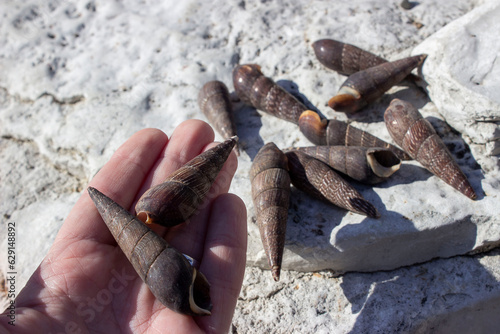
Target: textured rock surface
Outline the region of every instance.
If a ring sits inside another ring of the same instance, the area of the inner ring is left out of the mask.
[[[217,79],[225,82],[232,91],[231,70],[237,63],[259,63],[263,72],[314,109],[331,118],[346,119],[346,115],[329,110],[326,103],[346,78],[324,68],[316,61],[310,43],[319,38],[334,38],[352,43],[391,60],[409,55],[413,48],[444,26],[484,3],[462,0],[452,2],[422,1],[410,10],[401,9],[399,1],[281,2],[251,2],[153,1],[146,2],[50,1],[4,1],[0,6],[0,136],[1,171],[0,213],[2,218],[0,262],[5,273],[5,223],[14,220],[18,227],[18,289],[22,286],[46,253],[59,227],[86,184],[120,144],[141,127],[157,127],[169,134],[183,121],[194,117],[206,120],[196,104],[198,91],[206,81]],[[436,100],[437,107],[416,86],[398,87],[351,120],[356,126],[391,142],[381,115],[393,97],[411,100],[438,130],[480,197],[473,203],[419,166],[416,162],[405,163],[390,181],[374,187],[354,185],[383,215],[380,220],[368,219],[319,202],[293,189],[281,283],[274,284],[269,272],[251,266],[268,267],[255,221],[248,174],[253,157],[264,143],[274,141],[280,148],[310,144],[295,126],[237,103],[236,121],[243,151],[231,190],[243,198],[249,211],[248,271],[233,324],[236,331],[313,332],[365,332],[426,331],[435,323],[452,322],[465,314],[484,315],[499,298],[499,252],[481,256],[444,259],[388,272],[346,274],[338,279],[332,276],[345,271],[379,271],[469,252],[481,252],[498,245],[500,238],[499,175],[497,158],[490,156],[493,142],[476,138],[469,128],[458,127],[453,113],[445,113]],[[423,64],[432,99],[433,79]],[[468,89],[462,95],[486,94]],[[327,268],[334,272],[304,273]],[[427,51],[433,67],[435,53]]]
[[[340,277],[332,277],[330,272],[300,273],[289,271],[283,271],[279,284],[272,281],[267,272],[263,272],[257,268],[248,268],[233,324],[233,332],[244,333],[250,331],[260,333],[274,332],[281,333],[451,333],[451,329],[456,329],[455,333],[489,333],[497,331],[500,296],[500,272],[499,267],[500,253],[497,249],[486,255],[469,257],[465,256],[439,260],[386,272],[366,273],[348,273]]]
[[[413,54],[426,53],[430,54],[423,69],[423,74],[428,84],[428,89],[431,99],[451,126],[463,134],[470,145],[485,145],[487,154],[496,155],[500,154],[500,63],[498,59],[500,52],[500,23],[497,19],[500,15],[500,3],[496,1],[489,1],[484,5],[474,10],[463,17],[451,23],[429,38],[413,50]],[[489,165],[487,161],[478,161],[486,170],[495,167]]]

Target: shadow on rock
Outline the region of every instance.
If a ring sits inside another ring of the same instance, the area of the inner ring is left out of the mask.
[[[387,101],[386,109],[389,105],[393,99],[398,99],[410,102],[414,106],[418,109],[423,108],[426,104],[430,102],[430,99],[426,93],[419,87],[413,84],[412,85],[400,90],[390,94],[386,94],[383,99]]]
[[[384,329],[384,332],[407,333],[451,332],[449,328],[457,328],[459,332],[492,332],[479,330],[482,328],[490,328],[494,322],[498,327],[498,320],[492,321],[492,314],[499,312],[491,308],[493,300],[497,306],[500,295],[500,284],[479,261],[483,255],[471,257],[460,256],[450,259],[439,259],[426,263],[385,272],[365,273],[348,273],[343,276],[341,286],[354,314],[358,314],[355,324],[350,333],[369,333],[378,332],[377,328]],[[473,237],[464,235],[468,233],[473,234],[474,230],[468,223],[463,223],[460,232],[466,240],[463,250],[472,246],[470,241]],[[467,327],[453,327],[452,324],[461,324]],[[489,317],[480,316],[489,313]]]
[[[423,107],[430,101],[429,97],[422,92],[421,89],[413,84],[412,83],[409,87],[390,94],[386,93],[381,97],[354,114],[346,114],[350,121],[356,121],[366,123],[371,123],[384,122],[384,113],[393,99],[399,99],[407,101],[411,103],[418,109]]]
[[[319,114],[322,118],[326,118],[324,114],[311,103],[306,96],[299,92],[299,89],[297,84],[292,81],[288,80],[280,80],[275,83],[277,84],[285,90],[292,95],[300,102],[305,105],[307,109],[314,111]]]
[[[354,216],[359,217],[364,217],[329,203],[319,200],[292,187],[291,202],[288,219],[287,228],[286,248],[310,263],[315,270],[329,269],[338,272],[345,272],[346,265],[344,253],[336,244],[332,246],[332,236],[341,225],[343,220],[356,219]],[[362,189],[358,188],[363,194],[366,200],[373,204],[382,215],[385,215],[386,211],[385,207],[378,195],[368,187],[368,194]],[[365,217],[362,221],[369,225],[379,224],[379,219]]]
[[[239,140],[240,149],[244,150],[249,156],[252,161],[260,148],[264,145],[264,141],[259,133],[262,126],[261,117],[256,109],[240,102],[240,103],[234,105],[233,109]]]
[[[357,181],[353,180],[346,176],[343,178],[357,190],[361,193],[363,197],[375,207],[380,214],[386,210],[385,205],[378,194],[373,189],[375,185],[370,185],[361,183]]]
[[[392,186],[406,184],[410,184],[414,182],[423,181],[428,179],[434,175],[429,171],[416,162],[412,163],[402,162],[400,169],[384,182],[376,185],[377,187],[384,188],[388,188]]]
[[[437,257],[447,257],[468,252],[474,247],[477,233],[477,226],[470,221],[472,217],[468,216],[460,220],[436,228],[432,226],[419,231],[411,220],[394,211],[381,211],[381,219],[368,225],[363,223],[359,224],[350,224],[342,227],[334,236],[335,245],[349,253],[351,257],[349,263],[352,269],[346,266],[347,270],[365,271],[388,270],[404,266],[427,261]]]
[[[291,198],[287,226],[286,243],[285,247],[290,251],[296,254],[310,262],[317,263],[320,267],[331,260],[325,255],[335,251],[334,248],[330,243],[330,236],[333,229],[337,227],[348,213],[348,211],[317,199],[291,186]],[[326,252],[318,252],[317,249],[324,249]]]

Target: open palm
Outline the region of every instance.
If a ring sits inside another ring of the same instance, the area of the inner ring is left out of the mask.
[[[16,326],[8,328],[10,332],[33,330],[46,333],[67,332],[74,333],[97,332],[172,333],[227,332],[229,328],[243,279],[246,255],[246,210],[243,202],[236,195],[226,194],[237,167],[237,158],[232,152],[210,191],[209,199],[189,221],[173,228],[153,227],[156,232],[163,236],[171,245],[199,262],[199,268],[211,284],[212,315],[205,317],[192,317],[175,313],[158,302],[134,270],[106,227],[89,196],[85,191],[67,218],[47,255],[19,295],[16,301]],[[175,130],[170,140],[160,130],[146,129],[138,132],[123,144],[94,178],[90,184],[125,208],[131,209],[142,193],[153,185],[157,184],[189,160],[210,147],[214,137],[212,129],[202,121],[191,120],[183,123]]]

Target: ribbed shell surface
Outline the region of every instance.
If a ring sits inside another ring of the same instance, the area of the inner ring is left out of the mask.
[[[338,93],[328,103],[330,107],[338,111],[354,113],[380,97],[393,86],[399,83],[410,74],[413,69],[422,64],[427,55],[419,55],[417,56],[409,57],[394,61],[380,64],[355,73],[349,76],[340,88]]]
[[[174,226],[183,222],[190,218],[196,211],[201,203],[205,200],[207,194],[229,155],[236,142],[236,138],[233,137],[214,147],[200,154],[173,173],[162,183],[151,188],[143,194],[137,203],[135,209],[138,215],[142,212],[147,213],[151,220],[147,223],[157,223],[166,226]]]
[[[269,143],[262,147],[254,159],[250,172],[250,178],[252,186],[252,198],[256,212],[257,222],[265,251],[275,280],[279,280],[279,274],[281,266],[285,240],[290,194],[290,177],[288,171],[288,162],[285,154],[278,149],[274,143]]]
[[[418,111],[411,103],[397,99],[394,99],[385,112],[384,116],[386,125],[395,142],[403,148],[406,152],[430,171],[447,183],[471,199],[475,199],[477,196],[464,173],[463,173],[444,143],[438,135],[433,127]]]
[[[385,167],[391,167],[400,164],[400,161],[390,150],[382,148],[373,148],[357,146],[311,146],[293,148],[325,163],[334,169],[362,183],[373,184],[381,182],[386,179],[376,174],[368,160],[370,155],[381,165]]]
[[[256,108],[284,120],[297,124],[301,113],[308,109],[292,95],[279,86],[271,79],[264,76],[260,69],[260,66],[253,64],[237,66],[233,71],[233,82],[236,93],[241,100],[247,104],[251,105]]]
[[[330,39],[322,39],[313,43],[313,49],[318,60],[326,67],[344,75],[350,75],[356,72],[387,62],[388,61],[374,54],[359,48],[353,45]]]
[[[217,132],[225,139],[227,139],[236,135],[236,128],[232,111],[232,106],[227,87],[223,82],[215,80],[205,83],[199,93],[198,98],[198,102],[200,109],[208,119],[209,123],[213,125]]]
[[[390,149],[400,160],[411,160],[412,158],[406,153],[397,147],[386,142],[374,136],[367,132],[354,127],[342,121],[331,119],[328,120],[324,119],[322,121],[317,113],[308,110],[302,114],[299,120],[299,127],[301,131],[313,144],[333,146],[338,145],[372,147],[380,147]]]
[[[402,81],[411,71],[422,63],[426,56],[424,55],[419,55],[401,59],[396,61],[383,63],[352,74],[343,84],[342,86],[348,86],[358,91],[366,103],[371,103],[392,87]]]
[[[299,151],[291,151],[286,153],[289,161],[289,167],[292,184],[299,189],[316,197],[353,212],[375,218],[379,218],[379,214],[373,205],[364,199],[360,193],[348,183],[326,164]]]
[[[153,294],[162,304],[180,313],[191,315],[196,315],[192,310],[190,304],[190,291],[193,281],[194,269],[182,253],[173,248],[162,238],[126,210],[94,188],[88,188],[89,193],[104,221],[120,247],[142,280],[146,283]],[[208,282],[197,280],[201,285],[195,288],[198,306],[210,311],[211,307]]]

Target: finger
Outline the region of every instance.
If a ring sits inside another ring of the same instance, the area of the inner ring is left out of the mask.
[[[203,255],[206,231],[209,220],[212,203],[214,199],[228,191],[233,177],[237,169],[238,161],[235,153],[232,151],[227,159],[208,193],[206,198],[191,218],[182,224],[170,229],[166,235],[166,239],[173,247],[199,261]],[[215,142],[207,146],[204,151],[217,145]]]
[[[214,329],[227,332],[230,326],[238,296],[240,292],[245,270],[247,241],[246,214],[246,206],[238,196],[231,194],[224,194],[215,199],[212,207],[200,271],[205,274],[211,285],[211,297],[213,305],[211,317],[195,318],[198,324],[207,331]]]
[[[162,131],[155,129],[144,129],[134,134],[119,148],[91,181],[90,186],[94,187],[125,208],[129,209],[146,176],[155,163],[168,141],[167,137]],[[115,241],[99,215],[86,189],[70,213],[57,236],[56,241],[63,239],[92,239],[104,243],[111,244]]]

